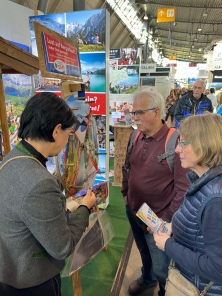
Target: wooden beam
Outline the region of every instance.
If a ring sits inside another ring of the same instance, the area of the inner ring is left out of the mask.
[[[37,68],[35,69],[27,64],[24,63],[24,61],[17,60],[4,54],[0,52],[0,63],[4,63],[7,67],[14,69],[17,71],[29,76],[33,75],[34,74],[38,74],[38,70],[39,71]]]
[[[56,11],[56,9],[60,1],[61,0],[54,0],[54,2],[52,6],[48,11],[47,13],[49,14],[50,13],[55,13]],[[81,0],[83,1],[85,0]]]
[[[11,149],[10,144],[9,132],[8,125],[6,108],[5,101],[4,90],[2,76],[1,69],[0,72],[0,118],[2,129],[3,142],[4,150],[4,156],[5,156],[9,153]]]
[[[11,57],[11,58],[19,60],[35,68],[39,69],[39,59],[35,56],[23,50],[7,41],[1,37],[0,38],[0,53],[2,53],[6,55]],[[3,64],[5,64],[4,62],[3,60]]]
[[[2,69],[2,74],[25,74],[14,69],[8,68],[6,69]]]
[[[72,275],[73,291],[74,294],[72,295],[78,296],[82,296],[82,287],[81,283],[80,270],[77,271],[73,274]]]

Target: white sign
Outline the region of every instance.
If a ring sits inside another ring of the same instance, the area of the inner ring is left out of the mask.
[[[222,44],[220,43],[218,44],[216,44],[218,45],[214,47],[213,56],[213,66],[214,70],[221,70],[222,68]]]
[[[140,73],[155,73],[156,71],[156,64],[141,64],[140,67]]]
[[[123,113],[116,111],[118,112],[111,112],[112,119],[113,118],[121,118],[122,114]]]

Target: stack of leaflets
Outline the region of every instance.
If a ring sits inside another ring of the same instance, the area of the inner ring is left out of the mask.
[[[96,203],[98,205],[105,202],[108,196],[108,184],[110,181],[111,180],[107,180],[102,182],[101,182],[92,186],[91,188],[95,195],[97,200]],[[74,200],[78,198],[86,195],[88,189],[81,189],[81,190],[77,192],[74,196],[71,197],[72,200]]]
[[[157,233],[160,231],[167,234],[168,230],[163,221],[160,219],[158,217],[149,206],[145,203],[144,202],[137,212],[136,215],[138,217],[155,233]]]

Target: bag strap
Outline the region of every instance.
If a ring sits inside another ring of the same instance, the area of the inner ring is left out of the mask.
[[[200,294],[200,296],[204,296],[207,292],[209,289],[214,283],[215,282],[211,281],[209,283]]]
[[[177,139],[179,135],[179,131],[175,128],[170,128],[168,132],[167,137],[165,143],[165,153],[157,157],[159,162],[160,162],[164,159],[166,159],[171,172],[174,173],[174,164],[175,148]]]
[[[13,160],[21,158],[27,158],[32,159],[39,163],[40,165],[44,167],[42,163],[40,161],[33,157],[29,156],[18,156],[14,157],[6,161],[0,168],[0,170],[8,163],[12,161]]]
[[[134,130],[131,136],[127,149],[125,161],[124,167],[127,172],[127,174],[129,174],[130,168],[130,164],[129,160],[133,147],[134,143],[136,142],[138,138],[141,133],[140,131],[136,130]]]
[[[168,153],[167,161],[170,169],[173,174],[174,170],[174,164],[175,148],[177,139],[179,135],[179,131],[175,128],[170,128],[170,129],[167,136],[165,144],[165,149],[166,153]]]
[[[204,296],[207,292],[209,289],[214,283],[213,281],[210,281],[208,285],[206,286],[202,292],[200,292],[200,296]],[[171,259],[170,263],[170,267],[175,268],[176,268],[175,265],[175,261]]]
[[[174,171],[174,161],[175,151],[176,141],[179,135],[179,131],[175,128],[170,128],[167,135],[165,143],[165,153],[157,157],[159,162],[160,162],[164,159],[167,159],[167,162],[171,172],[173,173]],[[129,160],[133,147],[134,144],[137,140],[141,132],[137,130],[134,130],[130,139],[130,141],[128,145],[127,150],[124,167],[128,174],[129,174],[130,170],[130,164]]]

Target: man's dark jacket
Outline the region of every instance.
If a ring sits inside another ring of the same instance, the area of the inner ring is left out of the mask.
[[[213,112],[213,108],[211,100],[206,96],[207,95],[202,94],[200,99],[196,100],[193,96],[193,92],[189,90],[189,92],[179,99],[176,105],[174,116],[175,121],[175,125],[178,129],[179,128],[181,120],[193,114],[197,115],[202,114],[208,111],[209,112]]]

